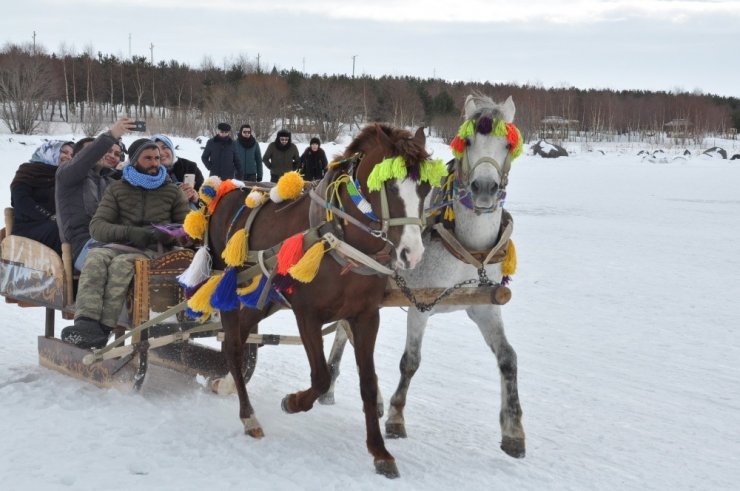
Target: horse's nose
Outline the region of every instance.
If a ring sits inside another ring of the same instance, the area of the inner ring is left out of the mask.
[[[414,253],[411,248],[405,247],[401,249],[399,256],[401,265],[404,269],[412,269],[416,267],[421,259],[422,255],[418,253]]]
[[[490,195],[495,194],[498,190],[499,185],[495,180],[489,179],[475,179],[471,184],[471,189],[474,194],[479,195],[477,194]]]

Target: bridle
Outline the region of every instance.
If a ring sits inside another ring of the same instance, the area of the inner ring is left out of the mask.
[[[468,148],[473,145],[477,137],[477,133],[473,133],[471,145],[466,145],[461,159],[456,159],[457,177],[455,184],[457,187],[457,195],[459,200],[465,207],[473,210],[477,213],[489,213],[494,211],[504,202],[506,195],[506,187],[508,183],[508,176],[513,159],[512,152],[508,151],[503,164],[494,158],[489,156],[480,157],[471,167],[468,154]],[[481,208],[474,205],[469,190],[471,177],[476,168],[484,164],[489,164],[494,166],[498,173],[500,178],[500,182],[496,198],[490,207]]]

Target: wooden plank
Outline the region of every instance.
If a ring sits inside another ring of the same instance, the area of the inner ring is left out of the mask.
[[[451,292],[451,294],[440,301],[439,305],[477,305],[484,304],[505,305],[511,298],[511,291],[508,287],[501,285],[488,286],[469,288],[460,288]],[[388,307],[409,306],[410,302],[400,289],[387,289],[381,306]],[[445,288],[428,288],[424,289],[414,289],[412,290],[417,302],[427,304],[432,302],[445,292]]]

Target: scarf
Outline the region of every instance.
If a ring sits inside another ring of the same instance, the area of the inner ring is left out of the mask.
[[[20,165],[10,185],[11,189],[20,184],[24,184],[36,188],[49,188],[53,189],[55,186],[55,175],[58,168],[57,166],[47,164],[39,162],[25,163]]]
[[[251,134],[249,138],[245,138],[241,135],[238,135],[238,140],[241,146],[247,149],[251,148],[255,145],[256,141],[256,140],[253,135],[252,136]]]
[[[157,176],[153,176],[139,172],[134,165],[127,165],[123,171],[123,180],[127,181],[133,186],[151,190],[161,187],[164,183],[167,177],[167,171],[164,166],[160,166]]]

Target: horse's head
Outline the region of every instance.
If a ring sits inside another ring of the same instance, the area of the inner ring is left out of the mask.
[[[355,178],[361,195],[366,195],[371,211],[364,214],[377,220],[378,228],[375,235],[388,241],[393,247],[396,268],[413,268],[420,262],[424,251],[421,234],[423,226],[424,199],[431,189],[431,184],[437,184],[442,176],[438,173],[446,171],[440,161],[430,161],[425,146],[425,137],[422,127],[413,135],[408,131],[377,124],[365,128],[346,149],[345,156],[361,151],[364,155],[355,172]]]
[[[505,198],[505,191],[512,160],[521,153],[522,141],[521,135],[513,123],[515,108],[511,96],[502,104],[494,103],[489,97],[469,95],[465,103],[465,120],[451,144],[456,160],[456,170],[458,178],[458,185],[464,192],[463,204],[479,212],[495,210]]]

